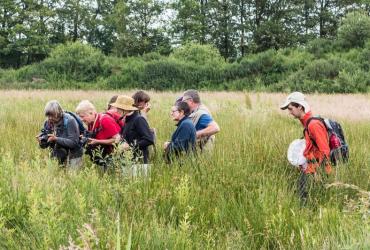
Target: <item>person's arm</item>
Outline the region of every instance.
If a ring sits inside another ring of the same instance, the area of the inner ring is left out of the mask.
[[[328,134],[325,126],[320,122],[311,122],[308,127],[309,134],[314,142],[315,142],[320,153],[319,162],[320,165],[324,159],[330,159],[330,149],[329,145]]]
[[[206,128],[203,129],[196,132],[197,137],[198,139],[204,137],[210,136],[215,134],[219,132],[220,131],[220,127],[219,126],[215,121],[211,121]]]
[[[63,129],[67,129],[67,137],[56,137],[56,141],[55,139],[56,144],[57,144],[65,148],[74,148],[79,147],[79,130],[77,122],[76,123],[75,119],[68,119],[67,126],[67,127]]]
[[[89,138],[88,140],[88,144],[93,145],[99,145],[97,144],[104,145],[114,145],[112,144],[117,143],[119,142],[121,137],[119,136],[121,135],[117,134],[115,135],[111,138],[107,139],[97,139]]]
[[[137,131],[139,135],[139,137],[137,141],[136,142],[139,147],[141,149],[153,144],[154,144],[154,141],[153,134],[150,129],[148,123],[145,118],[141,116],[141,117],[136,118],[135,124],[135,128]]]
[[[88,140],[88,144],[91,145],[113,145],[114,143],[118,143],[120,140],[120,136],[119,131],[120,133],[120,128],[119,126],[113,118],[107,115],[103,117],[102,117],[100,121],[100,125],[101,129],[98,133],[100,133],[104,134],[105,139],[101,139],[89,138]]]

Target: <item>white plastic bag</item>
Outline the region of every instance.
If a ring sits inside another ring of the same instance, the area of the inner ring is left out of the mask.
[[[288,160],[293,166],[298,167],[300,166],[305,167],[307,162],[306,159],[303,154],[306,144],[304,139],[296,139],[290,144],[287,152],[287,156]]]

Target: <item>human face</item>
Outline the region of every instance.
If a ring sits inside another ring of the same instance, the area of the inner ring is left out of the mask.
[[[299,106],[300,107],[296,107],[290,104],[288,106],[288,110],[291,115],[295,118],[299,119],[303,117],[305,113],[303,110],[303,108]]]
[[[173,106],[171,109],[171,116],[174,121],[179,121],[184,117],[184,113],[183,111],[179,111],[176,106]]]
[[[49,123],[54,124],[58,123],[60,121],[60,117],[55,114],[51,114],[46,116],[47,118]]]
[[[96,113],[92,112],[88,112],[86,113],[82,113],[78,114],[81,119],[84,123],[88,125],[94,122],[96,117]]]
[[[195,104],[192,98],[187,98],[182,100],[188,104],[191,111],[193,111],[196,107],[196,102]]]
[[[147,102],[143,101],[137,103],[137,107],[140,109],[144,109],[147,105]]]

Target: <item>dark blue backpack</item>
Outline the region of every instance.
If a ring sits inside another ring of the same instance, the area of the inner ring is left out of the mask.
[[[308,119],[305,130],[308,131],[308,127],[309,123],[313,120],[318,120],[322,122],[326,128],[328,135],[330,151],[330,159],[333,166],[337,165],[340,160],[343,162],[348,162],[349,158],[349,148],[347,143],[345,139],[343,130],[340,124],[337,122],[333,120],[316,116]],[[314,145],[317,146],[316,142],[310,137]]]
[[[85,128],[83,123],[79,116],[72,112],[68,111],[63,111],[68,114],[75,119],[78,125],[81,136],[85,132],[86,128]],[[64,116],[64,127],[67,128],[68,118],[67,116]]]

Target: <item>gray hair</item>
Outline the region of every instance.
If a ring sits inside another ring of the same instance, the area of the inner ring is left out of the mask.
[[[50,100],[46,105],[44,109],[45,116],[54,116],[59,118],[62,117],[63,113],[63,110],[61,106],[58,101],[54,100]]]
[[[183,94],[183,98],[182,100],[184,101],[190,99],[192,99],[194,103],[199,103],[201,102],[200,99],[198,91],[193,89],[188,89],[190,90],[186,90]]]
[[[76,108],[76,112],[78,115],[83,114],[89,114],[96,113],[96,109],[94,105],[89,101],[88,100],[84,100],[80,102]]]

